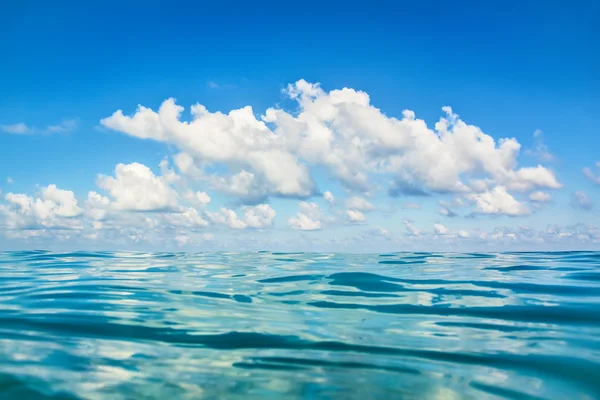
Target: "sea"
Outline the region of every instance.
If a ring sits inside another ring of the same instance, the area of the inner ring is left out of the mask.
[[[19,251],[0,253],[0,399],[440,399],[538,399],[583,400],[600,399],[600,252],[496,253],[457,254],[450,253],[337,254],[256,252],[252,253],[180,253]]]

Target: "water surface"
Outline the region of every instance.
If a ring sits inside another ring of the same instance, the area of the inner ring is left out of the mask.
[[[252,253],[152,253],[82,252],[62,254],[36,251],[0,253],[0,399],[255,399],[600,399],[600,252],[469,254],[403,253],[373,255]]]

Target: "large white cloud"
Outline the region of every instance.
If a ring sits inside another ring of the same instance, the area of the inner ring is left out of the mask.
[[[218,163],[225,164],[232,175],[208,178],[217,188],[256,203],[271,195],[305,197],[315,193],[315,184],[310,175],[308,165],[322,166],[349,189],[361,192],[372,190],[370,176],[374,174],[392,175],[394,184],[390,187],[390,194],[426,194],[434,192],[483,192],[498,185],[514,191],[530,191],[542,188],[555,189],[562,187],[552,171],[542,166],[517,168],[520,145],[514,138],[494,139],[475,126],[465,123],[448,107],[443,107],[445,114],[431,129],[411,111],[405,110],[401,119],[387,116],[370,104],[370,97],[364,92],[347,88],[326,92],[318,85],[301,80],[288,86],[285,93],[299,104],[298,112],[293,113],[277,108],[269,108],[261,118],[257,118],[249,106],[227,113],[212,113],[199,103],[191,107],[192,119],[189,123],[180,119],[183,108],[172,99],[165,100],[157,112],[140,105],[134,116],[127,116],[120,110],[101,121],[104,126],[139,138],[157,140],[173,144],[184,152],[176,162],[182,172],[201,174],[207,164]]]
[[[118,164],[115,168],[115,177],[100,175],[97,180],[97,186],[107,191],[114,200],[113,207],[119,210],[128,211],[153,211],[171,209],[175,209],[178,204],[178,196],[176,191],[172,188],[164,177],[156,176],[147,166],[138,163]]]
[[[512,195],[507,192],[505,187],[501,186],[497,186],[491,190],[483,193],[476,193],[467,195],[467,198],[475,203],[475,212],[486,214],[503,214],[511,216],[516,216],[529,214],[530,212],[526,205],[516,200]]]

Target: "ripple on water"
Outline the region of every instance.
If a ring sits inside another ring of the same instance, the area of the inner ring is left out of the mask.
[[[508,253],[485,254],[395,253],[364,255],[283,253],[168,253],[86,252],[54,253],[38,251],[0,252],[0,391],[2,399],[261,398],[332,398],[591,399],[600,398],[600,312],[600,252]]]

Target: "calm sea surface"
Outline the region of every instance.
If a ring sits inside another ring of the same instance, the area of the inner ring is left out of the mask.
[[[0,252],[0,399],[512,399],[600,399],[600,252],[468,254],[404,253],[370,255],[281,253],[98,253]]]

